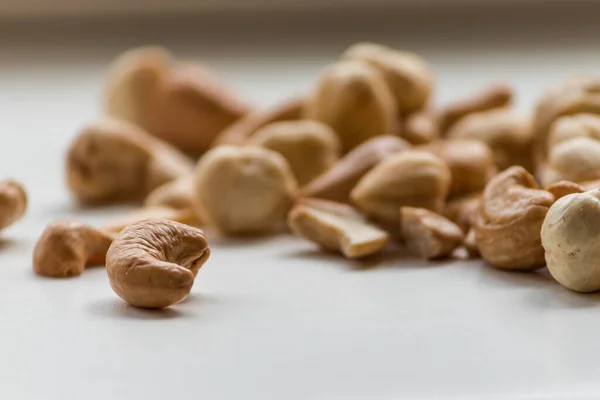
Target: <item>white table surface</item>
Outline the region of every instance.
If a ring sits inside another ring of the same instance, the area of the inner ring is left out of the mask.
[[[541,89],[575,72],[599,72],[600,55],[594,42],[599,30],[584,24],[575,34],[563,34],[546,25],[529,31],[522,17],[523,35],[496,27],[473,32],[449,28],[431,37],[419,23],[400,28],[384,17],[382,22],[336,29],[318,28],[318,35],[298,22],[265,24],[267,33],[258,33],[255,26],[238,27],[239,36],[220,35],[223,26],[170,28],[160,32],[146,28],[139,31],[96,23],[90,33],[81,26],[33,32],[25,30],[0,38],[0,175],[23,180],[32,200],[26,218],[0,235],[0,399],[146,399],[335,399],[554,399],[599,397],[600,296],[569,293],[543,274],[509,274],[485,266],[479,261],[422,262],[396,254],[366,265],[319,253],[311,244],[288,236],[249,242],[218,240],[211,236],[213,255],[200,273],[189,301],[158,313],[126,306],[112,291],[102,267],[86,271],[81,277],[64,280],[41,279],[31,272],[31,251],[45,225],[54,219],[73,218],[100,224],[127,209],[81,210],[73,205],[63,183],[62,165],[65,148],[79,126],[97,114],[97,99],[107,61],[127,46],[160,40],[181,56],[202,59],[214,65],[249,98],[266,105],[287,94],[309,89],[318,70],[356,39],[367,37],[421,52],[435,63],[439,83],[438,100],[442,102],[502,77],[519,88],[518,108],[527,112]],[[289,38],[281,41],[280,30]]]

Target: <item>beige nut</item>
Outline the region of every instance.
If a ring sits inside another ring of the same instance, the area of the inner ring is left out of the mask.
[[[473,193],[482,191],[489,179],[495,174],[496,170],[493,160],[493,154],[489,147],[483,142],[476,140],[440,140],[418,148],[432,152],[446,163],[450,169],[452,177],[450,196],[454,197],[458,197]]]
[[[564,181],[559,181],[552,184],[546,187],[545,186],[545,190],[552,194],[556,200],[557,200],[567,195],[575,193],[582,193],[586,191],[585,187],[577,183],[572,182],[563,180]]]
[[[27,194],[24,187],[17,181],[10,179],[5,179],[0,182],[0,230],[8,227],[23,217],[26,211],[28,203]]]
[[[201,226],[201,221],[193,208],[178,209],[162,206],[154,206],[150,207],[143,207],[124,216],[116,219],[102,226],[102,231],[117,234],[123,230],[126,226],[150,219],[158,219],[176,222],[191,226]]]
[[[128,50],[117,57],[112,63],[109,69],[106,85],[103,95],[104,110],[107,115],[130,122],[147,129],[149,104],[162,77],[171,67],[172,62],[170,54],[163,48],[156,46],[149,46]]]
[[[426,144],[439,139],[440,135],[439,128],[436,115],[430,110],[426,109],[414,112],[406,116],[403,129],[400,129],[399,136],[412,144],[417,145]]]
[[[462,245],[464,239],[464,235],[461,229],[451,221],[436,213],[426,209],[410,207],[402,207],[400,211],[401,233],[408,251],[414,255],[424,259],[437,259],[447,257],[457,248]]]
[[[388,241],[388,234],[382,230],[368,223],[365,217],[353,208],[345,204],[316,199],[302,199],[293,207],[288,216],[288,225],[291,231],[318,245],[327,250],[338,251],[347,258],[359,258],[371,255],[381,251]]]
[[[508,85],[504,83],[497,83],[488,86],[467,97],[459,99],[448,105],[440,111],[438,116],[441,133],[444,134],[456,123],[470,114],[508,106],[512,102],[513,94],[513,89]]]
[[[353,60],[345,60],[332,65],[324,71],[318,81],[317,86],[312,96],[308,99],[305,114],[306,118],[319,121],[331,126],[341,140],[343,151],[348,152],[367,140],[380,135],[395,134],[398,128],[397,123],[397,107],[391,92],[382,76],[372,67],[365,63]]]
[[[339,158],[341,150],[341,145],[336,135],[329,126],[315,121],[305,120],[278,122],[267,125],[257,131],[250,140],[250,144],[270,149],[282,155],[288,162],[299,185],[303,186],[330,168]]]
[[[430,98],[433,90],[434,80],[429,64],[421,57],[411,52],[400,51],[381,45],[370,43],[358,43],[346,50],[342,57],[348,59],[363,61],[373,66],[382,74],[391,90],[399,109],[403,113],[408,113],[422,108]]]
[[[245,147],[219,146],[208,152],[198,163],[195,173],[195,202],[200,214],[204,216],[208,223],[227,235],[245,235],[266,233],[275,229],[284,222],[297,190],[297,185],[287,161],[279,153],[259,147]]]
[[[482,256],[488,263],[497,268],[513,270],[531,270],[544,265],[544,252],[541,245],[540,230],[548,209],[554,201],[554,197],[551,193],[538,189],[534,178],[522,167],[514,166],[497,175],[489,181],[485,189],[478,209],[473,219],[477,243]]]
[[[541,182],[544,186],[548,186],[554,183],[562,180],[566,180],[577,183],[586,181],[595,180],[600,178],[600,141],[595,140],[587,137],[577,137],[557,144],[549,153],[548,164],[541,174]]]
[[[581,114],[567,115],[556,119],[549,129],[548,148],[550,150],[558,144],[567,140],[577,137],[587,137],[596,140],[600,140],[600,115],[588,114],[583,113]]]
[[[384,222],[391,222],[397,225],[400,215],[400,208],[404,206],[426,208],[439,213],[443,210],[446,198],[449,192],[451,181],[451,173],[447,165],[439,158],[429,152],[414,150],[405,150],[387,158],[374,167],[361,179],[351,193],[351,200],[366,214]]]
[[[49,224],[36,243],[33,254],[33,269],[36,274],[43,276],[60,278],[80,275],[86,267],[100,266],[105,264],[106,253],[114,238],[112,234],[83,223],[71,221],[57,221]]]
[[[377,164],[391,155],[398,152],[410,148],[409,144],[403,140],[393,136],[385,135],[368,140],[347,154],[342,158],[327,171],[322,174],[301,189],[298,197],[312,197],[325,199],[345,203],[350,203],[350,193],[362,177]]]
[[[186,157],[170,146],[149,135],[141,129],[124,121],[106,118],[91,123],[84,127],[71,144],[66,157],[66,177],[68,186],[73,195],[82,203],[106,203],[128,201],[141,201],[153,190],[163,184],[183,176],[190,175],[194,166]]]
[[[463,118],[451,127],[447,132],[447,138],[452,139],[472,139],[479,140],[487,144],[493,152],[495,164],[500,171],[515,165],[520,165],[529,171],[533,171],[532,147],[534,138],[529,119],[509,109],[495,109],[487,111],[473,113]]]
[[[191,175],[182,177],[164,184],[149,193],[144,202],[144,207],[167,207],[177,209],[186,209],[194,207],[194,179],[193,174]]]
[[[471,228],[465,237],[463,244],[470,258],[480,258],[481,254],[477,243],[475,229]]]
[[[190,293],[195,277],[210,255],[208,243],[203,232],[199,229],[175,222],[156,219],[151,219],[127,226],[116,238],[108,250],[106,258],[106,267],[111,287],[119,297],[134,306],[144,308],[163,308],[177,303],[185,299]]]
[[[286,100],[271,107],[266,109],[259,109],[248,113],[237,121],[222,131],[214,140],[212,146],[215,147],[221,145],[230,145],[241,146],[246,145],[249,140],[257,130],[271,123],[286,121],[292,121],[301,119],[304,108],[305,98],[298,96]]]
[[[175,66],[166,73],[159,82],[149,104],[147,130],[153,135],[172,144],[184,152],[194,156],[199,156],[209,149],[213,141],[220,132],[240,118],[249,111],[248,105],[235,93],[223,84],[217,75],[204,66],[195,64]]]
[[[456,224],[466,233],[470,230],[472,224],[472,220],[479,205],[481,193],[474,193],[466,196],[452,199],[447,202],[443,215]]]

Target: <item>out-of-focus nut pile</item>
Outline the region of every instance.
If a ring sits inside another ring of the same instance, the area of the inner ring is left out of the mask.
[[[37,274],[56,277],[80,274],[87,266],[106,264],[112,287],[119,296],[136,307],[159,308],[180,302],[188,295],[199,269],[211,254],[200,225],[226,236],[266,235],[288,230],[328,251],[353,259],[373,255],[392,245],[403,245],[411,254],[427,260],[462,256],[481,257],[491,266],[507,270],[533,270],[546,265],[559,283],[576,291],[600,290],[600,264],[596,257],[600,223],[600,77],[572,78],[543,94],[531,116],[512,109],[513,89],[505,83],[493,83],[438,108],[433,102],[434,76],[428,62],[418,55],[370,43],[359,43],[346,50],[337,61],[323,69],[310,92],[290,97],[266,109],[251,106],[205,65],[178,60],[162,48],[150,47],[131,50],[118,57],[110,67],[103,100],[103,116],[83,127],[67,150],[66,181],[75,200],[90,205],[128,202],[141,205],[140,211],[98,228],[75,222],[60,221],[50,225],[40,238],[34,253],[34,269]],[[23,215],[25,194],[6,183],[0,186],[0,203],[7,216],[0,215],[1,228]]]

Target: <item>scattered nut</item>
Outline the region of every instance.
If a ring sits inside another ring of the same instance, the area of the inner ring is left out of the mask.
[[[586,191],[586,188],[579,184],[570,181],[566,181],[562,180],[564,181],[559,181],[552,184],[545,188],[545,190],[552,194],[556,200],[557,200],[567,195],[575,193],[582,193]]]
[[[401,216],[401,232],[407,248],[410,253],[424,259],[437,259],[447,257],[457,248],[462,245],[464,239],[464,235],[462,231],[457,225],[440,215],[427,209],[408,207],[402,207],[400,212]]]
[[[150,219],[158,219],[176,222],[191,226],[200,226],[201,222],[195,212],[192,208],[182,209],[177,209],[161,206],[155,206],[151,207],[144,207],[101,227],[103,231],[117,234],[121,232],[126,226]]]
[[[28,203],[27,194],[24,187],[17,181],[10,179],[6,179],[1,181],[0,182],[0,230],[8,227],[23,217],[26,211]]]
[[[429,152],[414,150],[407,150],[392,155],[379,163],[361,179],[351,193],[351,200],[366,214],[384,222],[392,222],[396,224],[400,216],[400,208],[405,206],[425,208],[438,212],[442,211],[450,188],[451,180],[451,173],[447,165],[439,158]]]
[[[439,139],[440,135],[439,128],[436,117],[432,111],[425,109],[409,114],[406,118],[404,128],[399,131],[399,136],[412,144],[417,145],[429,143]]]
[[[472,139],[479,140],[487,144],[493,152],[495,164],[500,171],[519,164],[529,171],[533,171],[532,147],[533,143],[533,133],[529,119],[509,109],[495,109],[488,111],[473,113],[464,117],[449,129],[446,136],[450,139]]]
[[[425,60],[416,54],[403,51],[398,51],[388,47],[371,43],[359,43],[352,46],[341,56],[347,59],[363,61],[374,67],[382,74],[391,90],[400,111],[406,113],[412,112],[421,108],[427,103],[433,90],[434,80],[428,64]]]
[[[336,162],[340,155],[341,147],[339,140],[329,126],[315,121],[303,120],[298,121],[276,122],[259,129],[251,138],[250,144],[266,148],[279,153],[287,160],[299,185],[303,186],[327,170]]]
[[[556,119],[550,127],[548,141],[548,150],[550,150],[559,143],[577,137],[587,137],[596,140],[600,140],[600,115],[589,114],[581,113],[582,114],[567,115]]]
[[[575,183],[598,179],[600,178],[600,141],[595,140],[587,137],[577,137],[558,144],[550,151],[547,166],[540,172],[542,185],[547,186],[562,180],[567,180]]]
[[[497,268],[515,270],[531,270],[544,265],[544,252],[541,245],[540,230],[548,209],[554,201],[554,197],[551,193],[538,189],[534,179],[523,167],[515,166],[508,169],[492,178],[485,188],[480,205],[473,219],[473,226],[475,230],[476,240],[482,256],[488,263]]]
[[[388,241],[388,234],[380,229],[368,223],[365,218],[353,208],[347,205],[318,199],[302,199],[291,210],[288,217],[288,225],[293,232],[319,245],[325,249],[340,252],[347,258],[360,258],[379,252]]]
[[[149,193],[144,202],[144,207],[167,207],[177,209],[186,209],[193,208],[194,204],[193,198],[194,196],[194,179],[193,175],[182,177],[166,183],[156,188],[156,189]]]
[[[340,139],[344,152],[348,152],[372,137],[389,134],[395,134],[397,130],[397,107],[391,92],[382,76],[372,67],[365,63],[353,60],[345,60],[332,65],[325,70],[318,81],[316,89],[311,98],[307,102],[305,114],[306,118],[323,122],[332,127]]]
[[[377,164],[389,156],[402,150],[408,149],[410,146],[406,141],[393,136],[385,135],[368,140],[348,153],[328,170],[300,190],[299,197],[310,197],[326,199],[339,202],[346,203],[350,203],[350,193],[362,177]]]
[[[473,216],[479,206],[481,195],[481,193],[474,193],[463,197],[451,199],[447,204],[443,214],[447,218],[459,226],[464,232],[468,232],[471,228]]]
[[[465,98],[456,101],[450,104],[440,111],[439,116],[439,125],[443,135],[456,123],[464,117],[470,114],[508,106],[512,102],[513,94],[512,88],[506,84],[502,83],[495,83]]]
[[[86,267],[100,266],[105,264],[106,253],[114,238],[112,234],[102,231],[84,223],[69,221],[57,221],[49,225],[38,240],[34,249],[33,258],[33,269],[36,274],[43,276],[60,278],[80,275]]]
[[[84,127],[72,143],[68,151],[66,166],[67,184],[73,195],[81,202],[89,204],[129,201],[141,201],[153,190],[159,186],[174,179],[191,174],[193,166],[189,160],[172,147],[152,137],[140,128],[120,120],[107,118],[92,122]]]
[[[245,147],[221,146],[210,150],[198,163],[195,173],[195,202],[200,214],[206,218],[207,222],[226,234],[239,235],[265,233],[274,229],[280,224],[284,222],[297,190],[297,186],[287,161],[279,153],[259,147]]]
[[[189,295],[197,273],[210,256],[210,250],[204,233],[199,229],[175,222],[153,219],[127,226],[116,238],[108,250],[106,258],[106,266],[111,287],[119,297],[135,307],[148,308],[162,308],[181,302]]]

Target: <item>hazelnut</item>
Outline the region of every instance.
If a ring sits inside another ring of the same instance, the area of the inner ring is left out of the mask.
[[[600,178],[600,142],[586,137],[577,137],[557,144],[549,153],[548,163],[545,168],[541,173],[541,182],[545,187],[561,180],[568,180],[576,183],[593,180]]]
[[[548,150],[550,150],[559,143],[577,137],[587,137],[596,140],[600,140],[600,115],[588,114],[582,114],[569,115],[558,118],[550,127],[548,141]]]

